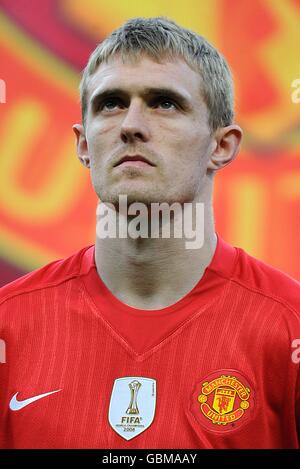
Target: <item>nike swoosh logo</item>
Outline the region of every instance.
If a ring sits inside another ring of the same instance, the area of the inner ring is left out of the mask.
[[[17,411],[38,400],[50,395],[58,392],[62,390],[61,389],[57,390],[38,395],[18,402],[17,398],[18,392],[14,395],[10,401],[9,406],[9,408],[13,411]]]

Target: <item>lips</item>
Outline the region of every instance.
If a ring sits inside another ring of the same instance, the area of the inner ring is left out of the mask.
[[[135,155],[129,156],[131,155],[126,155],[120,159],[114,166],[115,167],[120,165],[125,162],[130,161],[128,162],[137,161],[146,163],[151,166],[155,166],[151,161],[141,155]]]

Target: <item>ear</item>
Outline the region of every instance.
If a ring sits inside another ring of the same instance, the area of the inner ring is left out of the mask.
[[[210,170],[216,171],[224,167],[234,160],[239,150],[240,145],[242,137],[242,129],[237,125],[234,124],[232,125],[220,128],[215,132],[215,142],[214,149],[210,156],[207,168]]]
[[[76,137],[77,153],[78,156],[80,161],[85,167],[90,168],[90,159],[88,153],[88,147],[87,142],[83,125],[79,124],[74,124],[72,127]]]

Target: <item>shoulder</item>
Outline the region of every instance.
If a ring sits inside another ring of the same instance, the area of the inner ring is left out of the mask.
[[[241,248],[237,248],[238,254],[231,280],[248,290],[266,297],[296,312],[300,316],[300,282],[287,274],[264,262],[250,255]]]
[[[6,301],[29,293],[33,293],[42,289],[53,287],[78,276],[80,272],[81,260],[83,255],[90,246],[84,248],[65,259],[58,259],[17,279],[14,281],[7,284],[0,289],[0,307]]]

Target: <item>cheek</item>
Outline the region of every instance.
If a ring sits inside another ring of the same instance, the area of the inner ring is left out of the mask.
[[[101,166],[104,162],[110,156],[112,147],[112,139],[108,139],[106,136],[99,132],[95,133],[91,133],[87,139],[88,153],[93,167],[97,167]]]
[[[97,148],[103,145],[110,144],[116,138],[117,134],[117,127],[116,123],[111,120],[108,122],[94,123],[87,131],[87,138],[91,149],[95,147]]]
[[[193,191],[194,189],[198,187],[200,181],[205,177],[207,164],[206,143],[200,138],[199,140],[199,133],[188,131],[183,138],[183,136],[174,140],[169,148],[170,150],[170,161],[169,165],[170,171],[169,176],[174,182],[177,181],[176,185],[179,185]]]
[[[199,136],[199,132],[191,132],[191,128],[187,128],[185,132],[182,128],[171,138],[168,145],[170,154],[170,160],[176,162],[176,166],[182,170],[187,171],[195,170],[199,167],[201,160],[203,160],[205,152],[205,147],[204,143]]]
[[[185,151],[186,159],[193,168],[199,170],[207,164],[208,151],[210,139],[208,132],[204,132],[198,125],[198,129],[195,125],[194,128],[190,128],[186,133],[186,136],[184,144],[183,153]]]

